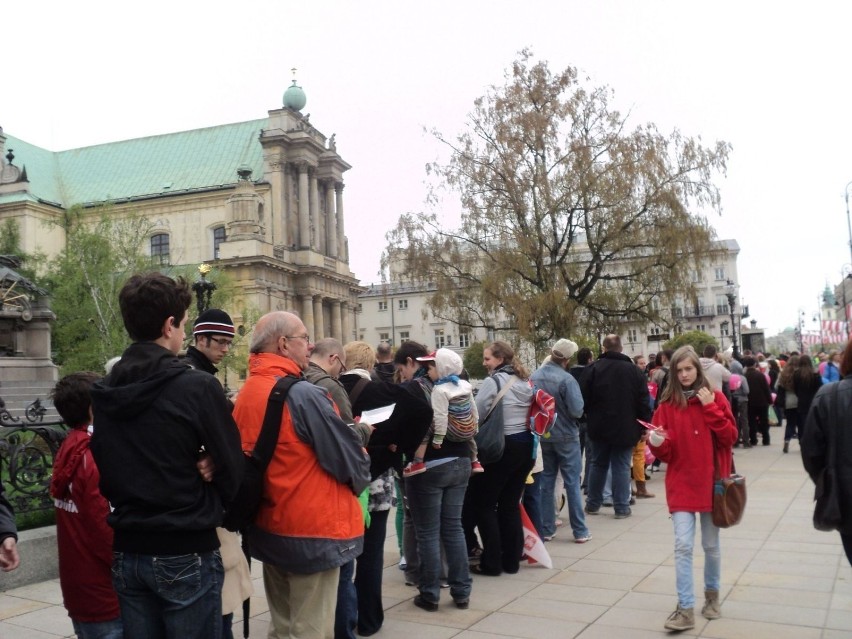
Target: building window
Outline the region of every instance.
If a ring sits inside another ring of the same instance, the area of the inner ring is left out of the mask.
[[[163,265],[167,265],[170,263],[169,258],[169,235],[164,233],[152,235],[150,242],[151,255],[154,262]]]
[[[640,340],[638,340],[637,329],[628,329],[627,334],[628,332],[628,343],[636,343]]]
[[[390,334],[386,332],[381,332],[383,333],[379,333],[379,341],[382,342],[388,342],[390,345]]]
[[[701,281],[701,279],[699,271],[695,270],[696,271],[692,271],[692,281],[693,283],[697,283]]]
[[[213,229],[213,259],[219,259],[219,254],[220,244],[226,240],[226,231],[224,226],[220,226]]]
[[[365,335],[364,333],[360,333],[359,337],[359,341],[364,341]]]
[[[486,338],[489,343],[496,341],[496,332],[494,328],[489,327],[488,329],[487,327],[487,334]]]
[[[724,267],[715,267],[714,272],[716,281],[726,281],[725,271]]]
[[[402,299],[398,300],[398,309],[401,310],[406,310],[408,307],[408,300],[406,299]]]
[[[726,321],[721,323],[720,330],[720,335],[723,336],[729,336],[730,333],[729,328],[730,324]]]
[[[716,315],[725,315],[729,314],[729,310],[727,297],[724,295],[716,295]]]
[[[700,325],[696,325],[695,330],[699,331],[706,332],[706,325],[702,324],[698,324]]]
[[[406,342],[410,340],[410,332],[408,331],[400,331],[399,336],[400,334],[400,343],[402,343]]]
[[[436,349],[444,347],[446,344],[446,338],[444,329],[435,329],[434,333],[435,337],[435,347]]]
[[[388,309],[388,302],[385,300],[378,302],[378,309],[380,312],[383,311],[387,311]]]
[[[658,327],[653,327],[652,329],[651,327],[650,334],[653,335],[660,335],[661,333],[661,329]]]
[[[470,333],[466,332],[459,332],[459,348],[468,348],[470,345]]]

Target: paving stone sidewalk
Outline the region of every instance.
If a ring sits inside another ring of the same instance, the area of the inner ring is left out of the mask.
[[[648,639],[672,635],[663,630],[663,622],[676,605],[672,531],[664,494],[664,474],[660,472],[647,485],[657,498],[638,502],[631,518],[616,521],[610,513],[588,519],[594,539],[583,545],[574,544],[564,527],[547,547],[553,558],[554,569],[525,565],[518,574],[499,577],[475,576],[470,610],[457,610],[445,595],[439,612],[429,613],[412,605],[416,589],[406,586],[397,565],[396,538],[391,524],[386,545],[384,584],[386,620],[378,637],[414,639],[558,638],[563,639]],[[802,469],[797,443],[784,455],[779,444],[736,451],[737,468],[748,478],[749,503],[742,525],[722,531],[722,619],[708,621],[696,615],[696,628],[680,635],[718,639],[843,639],[852,638],[852,571],[845,557],[837,534],[815,532],[811,523],[813,486]],[[75,636],[63,606],[57,579],[0,593],[0,639],[51,639]],[[258,564],[253,567],[255,591],[250,621],[251,637],[266,638],[269,618]],[[702,593],[703,556],[698,548],[695,563],[696,594]],[[243,636],[238,618],[234,636]]]

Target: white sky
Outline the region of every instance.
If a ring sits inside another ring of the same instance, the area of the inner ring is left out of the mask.
[[[741,247],[738,267],[741,296],[768,335],[795,324],[801,308],[810,329],[825,282],[836,284],[850,258],[844,190],[852,175],[852,7],[840,2],[706,2],[531,0],[522,3],[480,0],[415,2],[387,1],[153,0],[143,3],[85,0],[78,2],[30,0],[0,5],[0,47],[4,60],[0,81],[0,125],[8,133],[53,150],[260,118],[279,106],[295,66],[313,124],[326,135],[337,134],[337,150],[354,168],[345,175],[344,204],[353,270],[363,283],[377,282],[384,235],[402,212],[424,210],[425,165],[442,151],[423,128],[455,134],[489,84],[499,83],[520,49],[529,47],[556,70],[572,64],[596,84],[613,87],[619,109],[633,111],[634,123],[654,121],[664,133],[674,128],[710,143],[720,138],[733,144],[727,179],[720,180],[724,212],[712,221],[720,238],[736,238]]]

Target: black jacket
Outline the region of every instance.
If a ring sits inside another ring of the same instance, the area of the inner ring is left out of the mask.
[[[759,408],[766,408],[772,403],[771,394],[768,382],[763,373],[754,367],[750,367],[745,370],[744,375],[749,387],[749,393],[748,400],[750,409]]]
[[[9,537],[14,537],[17,541],[17,534],[13,510],[5,494],[2,484],[0,484],[0,542]]]
[[[184,360],[188,362],[194,369],[203,371],[213,375],[217,374],[218,370],[206,356],[194,346],[190,346],[187,350]]]
[[[852,376],[848,375],[839,382],[823,385],[815,395],[806,423],[800,444],[804,467],[814,482],[829,462],[833,447],[836,452],[836,465],[838,494],[842,518],[841,533],[852,534],[852,422],[847,418],[852,412]]]
[[[371,479],[374,479],[391,467],[401,469],[403,452],[410,460],[432,424],[433,410],[419,384],[412,382],[397,385],[384,382],[370,381],[362,390],[352,405],[352,414],[359,417],[364,411],[395,404],[393,412],[388,420],[378,424],[370,437],[367,448],[371,461]],[[350,395],[355,385],[363,378],[356,374],[345,374],[340,376],[339,380]],[[396,452],[389,450],[390,444],[396,446]]]
[[[798,413],[801,420],[805,420],[807,416],[815,396],[821,386],[823,385],[821,376],[815,372],[811,376],[807,383],[803,383],[796,374],[793,377],[793,388],[798,400]]]
[[[243,459],[239,435],[218,380],[208,374],[192,369],[166,349],[151,341],[131,344],[106,379],[95,384],[92,390],[94,429],[90,448],[100,472],[100,490],[114,508],[107,520],[115,531],[114,550],[154,555],[206,552],[219,547],[215,528],[221,525],[223,508],[235,495],[241,478]],[[210,454],[215,465],[214,479],[210,484],[202,479],[195,465],[202,450]]]
[[[642,427],[636,420],[650,421],[651,417],[647,381],[644,375],[625,354],[614,352],[605,352],[594,362],[588,366],[582,377],[581,386],[587,418],[587,434],[592,441],[597,441],[620,447],[631,447],[636,445],[642,434]]]

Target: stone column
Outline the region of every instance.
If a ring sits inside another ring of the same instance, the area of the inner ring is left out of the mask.
[[[317,295],[313,296],[314,322],[315,327],[313,331],[314,335],[313,340],[317,341],[325,337],[323,314],[323,304],[321,295]]]
[[[331,321],[332,325],[331,329],[333,337],[343,342],[342,327],[341,303],[337,301],[333,301],[331,307]]]
[[[289,245],[293,240],[288,237],[286,191],[284,165],[281,154],[274,154],[267,158],[271,174],[270,181],[272,194],[270,200],[270,210],[267,214],[269,219],[269,224],[265,234],[269,243]]]
[[[301,318],[306,328],[309,333],[314,330],[314,319],[312,297],[311,295],[301,295],[302,309]],[[317,338],[312,335],[312,339],[317,339]]]
[[[346,255],[346,248],[344,226],[343,203],[342,196],[344,185],[341,181],[335,184],[336,204],[337,249],[338,259],[348,262],[348,255]]]
[[[343,334],[341,340],[344,344],[354,339],[352,324],[352,315],[350,311],[348,302],[345,301],[340,303],[342,318],[342,330]]]
[[[337,259],[339,251],[337,237],[338,231],[335,210],[334,183],[328,180],[326,191],[327,236],[328,248],[328,255]]]
[[[316,170],[312,169],[310,172],[310,177],[309,181],[310,187],[310,217],[316,234],[312,242],[313,247],[321,252],[323,243],[321,235],[323,225],[320,222],[319,218],[318,187],[317,183]]]
[[[299,242],[302,249],[311,247],[311,235],[309,211],[308,174],[308,166],[307,162],[299,162],[297,166],[299,174],[298,212],[299,216]]]

